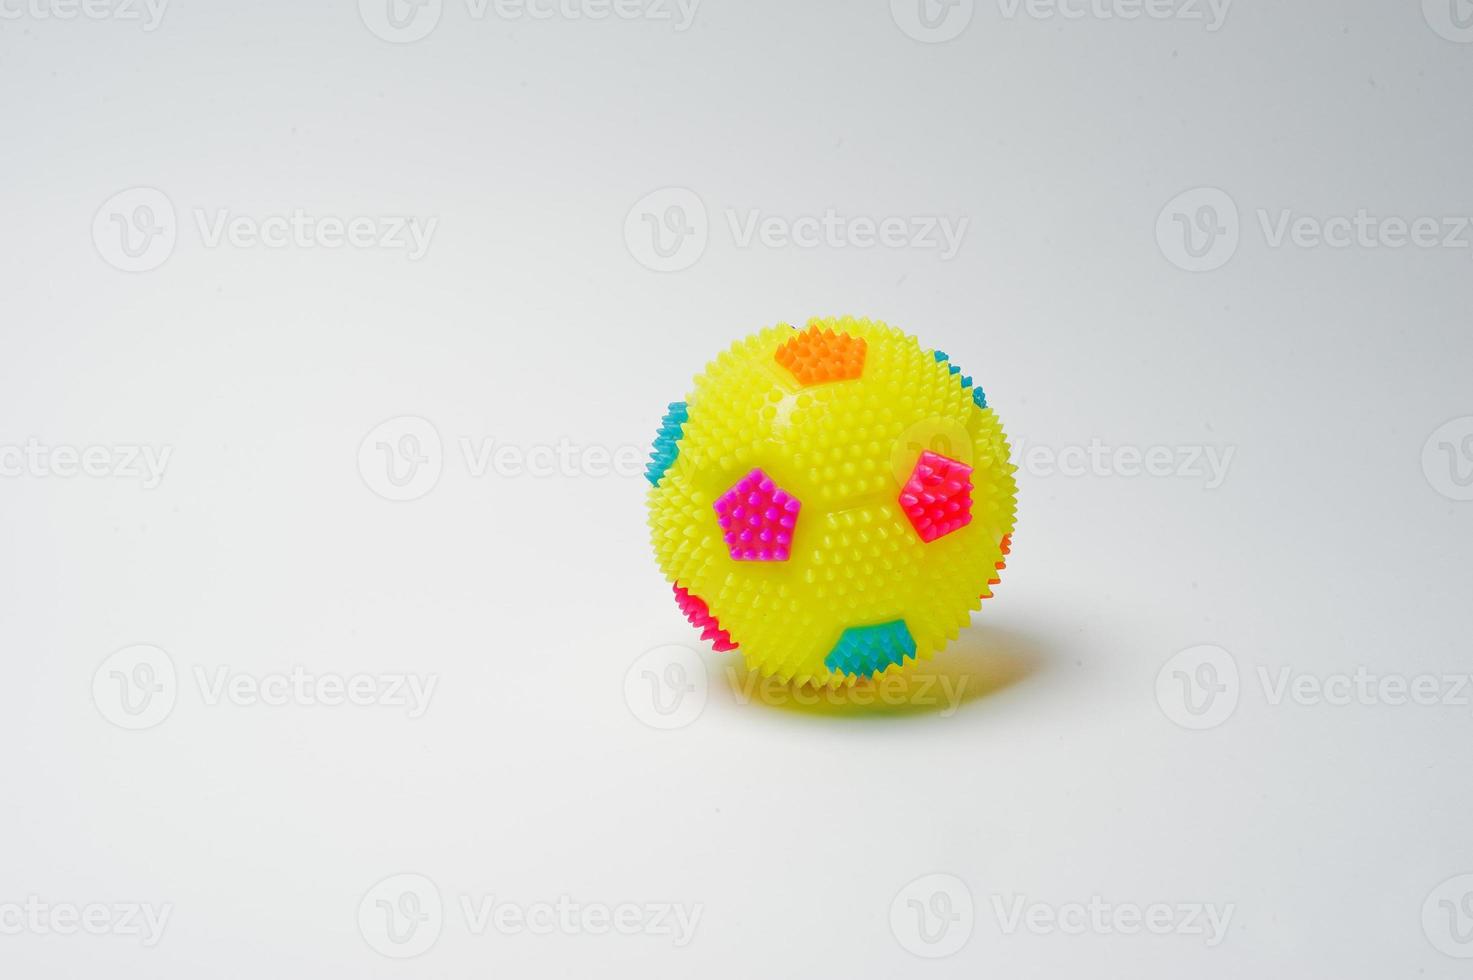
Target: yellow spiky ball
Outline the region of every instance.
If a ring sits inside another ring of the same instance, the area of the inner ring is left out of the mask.
[[[657,559],[684,613],[717,650],[739,649],[750,668],[800,684],[837,686],[901,669],[942,649],[989,596],[1009,550],[1016,510],[1016,486],[1004,432],[981,390],[939,351],[924,349],[916,339],[879,321],[847,318],[810,320],[805,330],[779,324],[736,342],[697,376],[687,400],[669,405],[647,468],[649,517]]]

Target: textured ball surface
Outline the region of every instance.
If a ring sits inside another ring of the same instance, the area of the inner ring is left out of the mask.
[[[649,467],[649,517],[658,565],[674,586],[680,609],[718,650],[738,650],[752,669],[801,684],[839,685],[899,669],[944,647],[988,596],[1008,553],[1015,515],[1016,487],[1004,433],[983,392],[940,352],[923,349],[916,339],[880,322],[843,318],[812,320],[803,331],[781,324],[739,341],[708,365],[685,402],[671,403],[654,442]]]

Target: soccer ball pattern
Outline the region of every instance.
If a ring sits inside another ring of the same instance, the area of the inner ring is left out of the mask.
[[[803,331],[781,324],[739,341],[708,365],[685,402],[672,403],[656,438],[649,466],[649,516],[656,556],[683,612],[717,650],[738,650],[752,669],[799,684],[838,686],[903,668],[944,648],[988,596],[1008,553],[1015,518],[1016,486],[1004,433],[985,396],[943,353],[923,349],[915,338],[880,322],[841,318],[812,320]]]

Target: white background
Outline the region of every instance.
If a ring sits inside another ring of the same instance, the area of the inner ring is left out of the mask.
[[[1235,2],[1218,24],[1205,2],[1129,20],[1130,0],[1050,6],[914,3],[704,0],[686,25],[674,5],[595,21],[577,4],[542,20],[515,8],[364,3],[169,3],[151,29],[147,8],[3,0],[0,49],[5,295],[0,324],[0,624],[6,787],[0,827],[0,973],[12,977],[961,976],[1466,976],[1473,949],[1473,886],[1473,858],[1467,677],[1473,470],[1469,247],[1318,242],[1334,217],[1433,218],[1450,234],[1473,210],[1467,175],[1473,10],[1464,0]],[[1021,453],[1019,530],[998,594],[903,706],[765,704],[689,631],[649,557],[641,475],[600,471],[596,459],[644,451],[665,407],[719,348],[766,324],[842,313],[884,318],[948,352],[982,383]],[[460,902],[701,907],[693,936],[474,931]],[[210,697],[218,676],[262,683],[297,668],[316,677],[435,678],[425,710]],[[1226,935],[1004,927],[1018,897],[1058,916],[1080,903],[1232,906]],[[300,210],[312,222],[414,216],[433,231],[426,249],[256,243],[247,233]],[[64,934],[6,911],[25,904],[169,907],[162,936]],[[1430,674],[1446,704],[1397,703],[1394,687],[1341,706],[1274,691],[1283,676],[1320,684],[1357,672],[1406,684]],[[959,249],[864,244],[864,222],[966,221]],[[1129,459],[1154,447],[1233,454],[1219,485],[1186,466],[1140,476]],[[140,731],[117,697],[141,657],[162,687]],[[410,891],[426,902],[413,940],[386,939],[381,908]],[[104,447],[91,476],[17,455],[27,447]],[[393,488],[377,442],[423,451],[422,484]],[[782,238],[832,209],[846,230],[809,248]],[[157,485],[123,465],[131,447],[170,454]],[[645,214],[692,232],[656,249]],[[767,240],[739,236],[753,212],[778,221]],[[487,440],[511,454],[479,474],[471,464]],[[247,229],[233,240],[207,234],[222,212]],[[1297,238],[1274,238],[1283,215],[1313,219]]]

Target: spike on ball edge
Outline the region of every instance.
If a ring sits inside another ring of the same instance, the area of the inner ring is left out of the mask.
[[[710,641],[715,651],[724,652],[738,648],[727,631],[723,630],[715,617],[711,616],[705,602],[676,584],[674,591],[677,604],[692,626],[702,631],[701,638]]]

